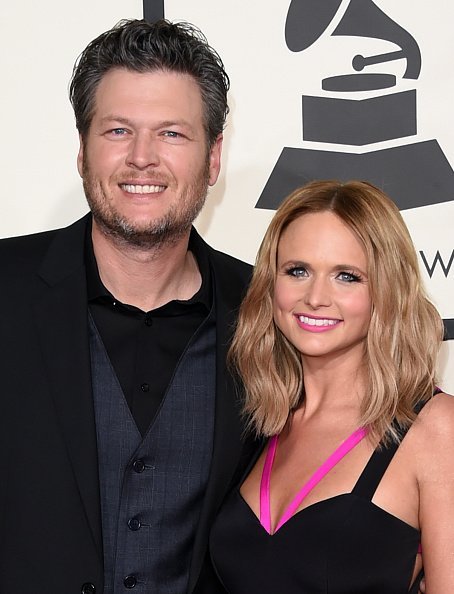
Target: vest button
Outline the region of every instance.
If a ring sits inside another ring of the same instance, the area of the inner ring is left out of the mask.
[[[145,324],[150,327],[151,326],[153,325],[153,320],[151,316],[152,315],[146,314],[145,319]]]
[[[135,518],[130,518],[127,523],[130,530],[135,531],[139,530],[141,526],[141,523],[139,519]]]
[[[84,583],[82,586],[81,590],[81,594],[95,594],[96,592],[96,588],[94,584],[90,583]]]
[[[145,393],[149,392],[150,388],[149,384],[147,383],[142,383],[140,387],[141,387],[141,390]]]
[[[137,473],[142,473],[145,469],[145,464],[143,460],[141,459],[136,459],[133,463],[133,470]]]
[[[135,587],[137,583],[137,580],[135,576],[133,575],[129,575],[124,578],[124,585],[127,589],[131,589]]]

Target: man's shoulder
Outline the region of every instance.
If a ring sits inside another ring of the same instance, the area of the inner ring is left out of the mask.
[[[212,266],[214,266],[216,270],[223,271],[224,269],[235,273],[239,275],[243,275],[247,278],[251,276],[252,269],[251,265],[228,254],[216,249],[210,245],[199,235],[197,231],[193,227],[191,238],[198,246],[199,249],[206,251],[211,262]]]
[[[214,275],[216,285],[220,291],[225,296],[229,295],[233,299],[242,299],[249,284],[252,273],[252,266],[249,264],[223,252],[214,249],[210,247],[210,254],[211,264]]]
[[[226,253],[220,251],[213,248],[210,248],[216,267],[220,269],[223,268],[234,271],[238,274],[244,276],[249,279],[252,272],[252,266],[249,264],[237,258]]]
[[[216,285],[229,293],[243,292],[245,287],[249,284],[252,272],[252,266],[249,264],[223,252],[216,249],[208,244],[198,233],[194,227],[191,232],[191,240],[197,247],[200,253],[204,253],[208,258],[212,271],[214,274]]]
[[[17,254],[26,254],[30,255],[30,249],[38,249],[47,247],[55,236],[61,229],[54,229],[52,230],[44,231],[31,234],[9,237],[0,239],[0,255]]]
[[[0,239],[0,274],[10,273],[20,274],[33,269],[43,260],[57,237],[61,236],[63,245],[71,241],[71,236],[77,235],[82,236],[85,225],[85,216],[84,219],[79,220],[67,227],[49,230],[26,235],[12,237]]]
[[[18,274],[22,274],[28,269],[33,268],[44,256],[47,252],[58,230],[52,230],[33,234],[0,239],[0,274],[6,274],[9,272]]]

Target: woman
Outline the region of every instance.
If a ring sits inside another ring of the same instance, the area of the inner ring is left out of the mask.
[[[424,563],[426,594],[454,593],[454,399],[435,388],[435,363],[443,332],[442,321],[422,288],[415,249],[397,207],[381,191],[367,183],[313,182],[289,196],[275,214],[259,251],[252,283],[241,309],[231,354],[246,389],[245,411],[253,431],[269,440],[240,486],[225,503],[213,527],[210,553],[219,576],[229,594],[401,593],[417,591]]]

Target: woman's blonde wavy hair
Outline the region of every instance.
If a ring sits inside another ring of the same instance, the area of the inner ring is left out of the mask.
[[[244,410],[251,428],[259,435],[269,436],[281,432],[290,412],[304,401],[304,372],[299,351],[286,339],[273,320],[273,297],[278,246],[281,235],[291,222],[306,214],[329,211],[339,217],[359,238],[367,254],[369,287],[372,304],[372,311],[365,349],[366,391],[362,403],[360,424],[368,427],[372,438],[399,440],[399,428],[407,428],[414,421],[416,404],[431,397],[435,387],[435,372],[436,360],[443,336],[443,323],[436,309],[428,299],[422,284],[416,253],[409,233],[397,207],[383,192],[369,183],[357,181],[342,183],[335,181],[316,181],[294,191],[280,206],[271,222],[260,247],[250,287],[240,309],[238,323],[229,356],[244,383],[246,396]]]

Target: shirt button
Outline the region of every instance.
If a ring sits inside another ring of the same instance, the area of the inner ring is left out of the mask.
[[[147,314],[145,317],[145,324],[148,326],[152,326],[153,322],[152,318],[151,316]]]
[[[82,586],[81,590],[81,594],[95,594],[96,592],[96,588],[94,584],[90,583],[84,583]]]
[[[145,464],[143,460],[141,459],[136,459],[133,463],[133,470],[137,473],[142,473],[145,469]]]
[[[133,575],[129,575],[124,578],[124,585],[127,589],[131,589],[135,587],[137,583],[137,580],[135,576]]]
[[[147,383],[142,383],[141,386],[141,390],[145,393],[149,392],[150,388],[149,384]]]
[[[130,530],[135,531],[139,530],[141,526],[141,523],[139,519],[137,518],[132,518],[128,520],[128,528],[129,526]]]

